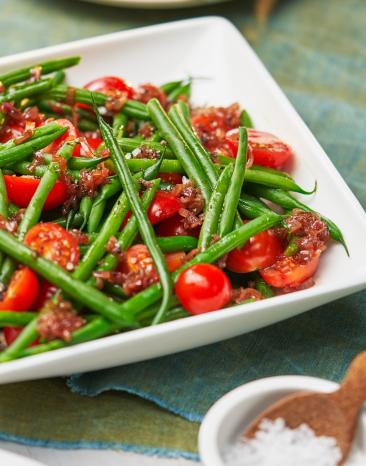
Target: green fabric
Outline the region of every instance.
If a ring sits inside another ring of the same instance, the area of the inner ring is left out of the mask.
[[[213,14],[226,16],[251,38],[255,37],[254,48],[317,137],[364,206],[366,206],[366,190],[364,180],[366,173],[365,149],[366,137],[366,59],[365,53],[366,33],[366,3],[362,0],[301,0],[283,1],[273,13],[266,27],[258,31],[251,13],[252,3],[244,0],[189,10],[151,11],[126,10],[86,4],[71,0],[0,0],[0,21],[2,34],[0,45],[1,55],[138,26],[202,15]],[[111,393],[100,395],[97,399],[77,396],[68,392],[61,380],[8,385],[0,387],[0,431],[8,433],[9,438],[55,440],[61,442],[106,442],[154,449],[163,448],[172,451],[195,452],[198,424],[188,422],[141,399],[122,394]],[[238,339],[211,346],[213,353],[221,351],[222,361],[235,354],[238,359],[236,363],[250,366],[242,382],[263,376],[287,373],[307,373],[339,380],[352,355],[364,348],[366,339],[364,332],[364,311],[365,293],[360,293],[308,314],[243,337],[239,345]],[[219,385],[223,377],[231,377],[218,367],[215,383]],[[190,374],[191,379],[197,382],[199,369],[193,365]],[[238,348],[246,352],[241,361]],[[178,388],[172,397],[180,394]],[[37,432],[33,427],[37,420]]]

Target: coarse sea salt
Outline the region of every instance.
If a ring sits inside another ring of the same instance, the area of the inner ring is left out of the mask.
[[[308,425],[304,424],[295,429],[291,429],[286,427],[284,419],[279,418],[273,421],[266,419],[262,421],[256,435],[253,439],[245,439],[230,446],[224,453],[224,461],[226,466],[336,466],[341,458],[341,452],[334,437],[316,436],[314,432]],[[357,451],[354,451],[345,466],[366,466],[366,457]]]

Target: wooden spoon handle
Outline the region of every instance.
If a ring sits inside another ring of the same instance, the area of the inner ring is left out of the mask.
[[[339,401],[344,408],[353,412],[359,410],[362,404],[366,402],[366,351],[357,355],[352,362],[348,370],[341,386],[336,395]]]

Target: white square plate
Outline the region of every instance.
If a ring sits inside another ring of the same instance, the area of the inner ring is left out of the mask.
[[[70,84],[81,85],[95,77],[111,74],[120,75],[135,83],[151,81],[158,84],[190,75],[209,79],[195,81],[193,99],[196,104],[212,103],[226,105],[238,100],[253,117],[257,128],[272,132],[290,144],[296,152],[297,158],[293,173],[298,182],[305,187],[312,187],[315,177],[319,183],[316,195],[306,201],[315,209],[333,219],[343,231],[351,253],[350,259],[339,244],[332,245],[322,259],[314,287],[303,291],[147,328],[136,330],[21,360],[5,363],[0,366],[0,383],[89,371],[134,362],[196,347],[239,335],[282,320],[364,288],[366,281],[365,250],[366,214],[311,133],[238,31],[226,19],[211,17],[166,24],[89,39],[0,59],[0,72],[57,57],[78,54],[82,56],[81,65],[68,71]]]

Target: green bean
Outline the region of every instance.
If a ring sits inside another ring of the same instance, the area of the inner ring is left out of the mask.
[[[33,95],[42,93],[47,91],[51,88],[52,84],[52,79],[45,79],[14,88],[10,88],[5,94],[0,95],[0,103],[11,101],[15,101],[23,99]]]
[[[62,70],[60,70],[56,72],[55,73],[51,78],[52,83],[52,87],[63,83],[66,77],[66,73]]]
[[[127,116],[121,112],[113,116],[113,129],[114,135],[118,138],[123,137],[124,129],[127,122]]]
[[[20,208],[14,204],[13,203],[9,203],[8,206],[8,217],[12,217],[16,215],[19,212]]]
[[[297,238],[295,237],[293,237],[288,244],[283,254],[285,255],[283,256],[289,257],[294,255],[298,252],[299,248],[297,242]]]
[[[217,172],[208,152],[202,145],[199,139],[188,124],[185,117],[184,110],[185,104],[181,103],[181,105],[176,104],[169,110],[169,116],[192,152],[199,162],[203,170],[207,175],[211,189],[213,188],[218,178]]]
[[[218,228],[220,217],[222,213],[224,200],[230,185],[233,172],[233,168],[232,165],[228,165],[222,172],[215,186],[207,208],[203,224],[201,228],[198,246],[203,250],[207,248],[211,243],[214,234],[218,233]]]
[[[80,228],[83,222],[83,217],[79,214],[81,213],[76,213],[73,219],[72,225],[69,226],[72,228]],[[57,218],[52,220],[52,223],[54,223],[64,227],[65,229],[66,227],[66,219],[63,215],[63,217]]]
[[[80,230],[84,230],[83,229],[87,223],[89,217],[92,209],[93,203],[92,199],[88,196],[85,196],[81,199],[79,207],[79,212],[83,219],[83,222],[80,227]]]
[[[265,298],[269,298],[274,296],[274,293],[272,289],[263,279],[259,274],[260,273],[256,273],[255,276],[255,288],[260,292],[264,299]]]
[[[157,237],[156,239],[161,249],[165,253],[169,252],[186,251],[190,251],[193,249],[197,248],[198,241],[197,238],[190,236],[186,236]]]
[[[79,170],[93,168],[95,167],[100,163],[105,161],[109,158],[103,157],[74,157],[68,162],[68,167],[73,170]]]
[[[0,168],[14,163],[23,161],[35,152],[45,147],[49,144],[67,131],[67,128],[61,128],[48,135],[39,137],[35,139],[29,140],[23,143],[13,147],[9,149],[5,149],[0,151]]]
[[[114,196],[116,194],[121,190],[121,185],[119,180],[117,176],[114,176],[109,178],[108,182],[102,186],[100,192],[96,197],[93,203],[93,208],[97,206],[100,202],[105,201],[110,198]]]
[[[271,189],[267,187],[256,185],[250,185],[248,185],[248,191],[257,196],[266,199],[288,210],[297,208],[309,212],[317,212],[312,209],[298,200],[286,191],[279,189]],[[321,219],[327,224],[331,237],[342,244],[348,255],[349,255],[348,248],[342,233],[338,226],[330,219],[320,214]]]
[[[251,168],[256,170],[257,171],[261,171],[265,173],[271,174],[279,176],[282,176],[289,179],[292,179],[290,175],[286,172],[272,168],[253,164]]]
[[[38,222],[41,216],[42,210],[48,195],[54,186],[59,176],[59,168],[57,163],[52,163],[48,168],[41,180],[26,210],[23,218],[18,228],[17,233],[18,239],[22,241],[27,231]]]
[[[211,194],[211,188],[209,179],[196,158],[182,138],[178,130],[164,110],[157,99],[151,99],[147,105],[150,116],[158,130],[167,142],[183,168],[184,171],[195,183],[199,187],[207,204]],[[167,162],[174,162],[169,160]]]
[[[106,200],[100,200],[96,203],[97,198],[96,198],[93,204],[87,223],[87,231],[89,234],[97,231],[101,220],[105,211],[106,205]]]
[[[2,171],[0,168],[0,216],[6,219],[8,218],[8,199],[6,187]]]
[[[183,81],[181,80],[179,81],[173,81],[162,84],[164,85],[159,86],[161,90],[162,90],[167,94],[172,91],[176,88],[181,85]]]
[[[191,85],[192,83],[190,79],[187,81],[182,81],[181,84],[170,91],[167,96],[169,101],[174,101],[180,97],[182,96],[189,97],[191,92]]]
[[[260,200],[255,197],[245,193],[242,193],[239,200],[238,207],[239,212],[245,217],[252,219],[264,214],[269,214],[273,211],[264,203]]]
[[[155,161],[148,159],[128,159],[126,161],[129,169],[134,172],[137,172],[141,170],[145,170],[151,166],[154,165]],[[178,160],[171,160],[163,160],[160,171],[163,173],[182,173],[182,167]]]
[[[242,110],[240,114],[240,125],[245,127],[248,128],[254,128],[254,126],[251,118],[249,114],[246,110]]]
[[[41,74],[44,75],[60,70],[79,64],[80,57],[74,57],[70,57],[44,62],[37,65],[26,67],[0,75],[0,82],[6,87],[12,84],[27,80],[32,77],[35,69],[40,69]]]
[[[61,117],[66,115],[71,117],[75,111],[78,116],[84,120],[86,120],[91,123],[96,123],[96,119],[94,113],[91,112],[78,107],[73,108],[65,103],[58,102],[54,100],[40,99],[37,103],[38,108],[43,112]],[[80,125],[80,120],[78,121],[79,125]],[[94,125],[93,128],[97,128]]]
[[[244,180],[245,171],[247,156],[247,132],[245,128],[241,127],[239,129],[239,144],[237,156],[235,160],[234,170],[233,172],[232,179],[225,197],[219,227],[219,235],[222,237],[229,233],[233,228],[235,217]]]
[[[118,138],[118,143],[121,147],[126,153],[130,153],[137,149],[142,145],[146,147],[157,151],[162,153],[165,150],[166,157],[171,158],[172,154],[170,148],[165,145],[158,142],[146,140],[143,141],[132,138]]]
[[[19,352],[20,353],[36,339],[38,335],[37,327],[38,323],[38,316],[35,316],[26,326],[19,335],[0,355],[0,363],[9,361],[18,357]]]
[[[163,152],[159,159],[152,165],[145,170],[143,176],[145,180],[151,180],[157,178],[161,170],[163,160],[165,155],[164,152]]]
[[[164,314],[168,308],[171,297],[172,289],[172,284],[169,272],[161,250],[156,242],[153,228],[147,217],[143,209],[138,195],[135,189],[135,184],[120,148],[115,138],[111,129],[104,120],[102,120],[96,109],[97,117],[103,138],[109,150],[112,159],[114,163],[121,183],[127,196],[131,209],[137,220],[140,233],[144,242],[147,247],[154,262],[162,285],[163,295],[161,306],[153,323],[159,323],[164,316]]]
[[[96,122],[93,121],[89,119],[81,118],[78,121],[78,125],[77,125],[79,130],[85,132],[95,132],[98,128]]]
[[[15,327],[21,327],[26,325],[39,314],[35,312],[24,312],[4,311],[2,310],[0,313],[0,327],[8,327],[6,326]]]
[[[98,106],[104,106],[108,102],[109,98],[107,95],[97,92],[92,92],[86,89],[70,88],[66,85],[60,85],[53,88],[48,92],[48,96],[57,100],[66,100],[69,89],[72,89],[73,95],[76,102],[85,103],[83,104],[93,105],[93,99]],[[148,120],[149,118],[146,108],[146,105],[140,102],[132,100],[128,100],[124,105],[121,111],[129,117],[138,119],[139,120]]]
[[[135,322],[127,316],[125,316],[121,306],[109,299],[104,294],[85,283],[74,278],[62,268],[41,256],[39,256],[31,249],[26,246],[8,232],[0,229],[0,251],[2,251],[17,261],[29,267],[37,273],[59,288],[77,302],[83,304],[90,309],[123,326],[134,326]]]
[[[13,165],[12,164],[12,168],[16,174],[34,176],[38,177],[42,177],[47,170],[47,165],[39,165],[33,168],[28,160],[23,162],[19,162]],[[79,179],[80,175],[79,171],[73,170],[67,170],[67,174],[74,179]]]

